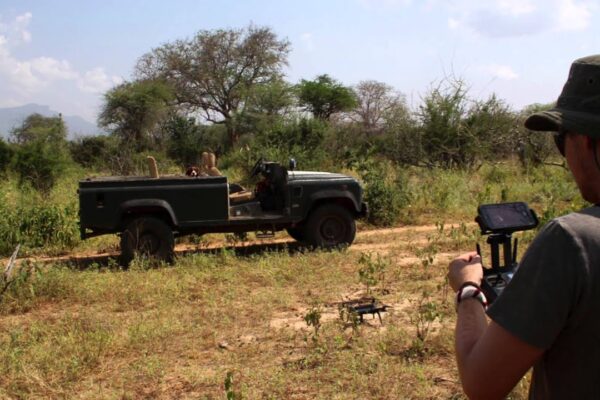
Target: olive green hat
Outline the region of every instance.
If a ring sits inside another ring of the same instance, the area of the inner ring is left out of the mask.
[[[558,131],[562,129],[575,132],[600,139],[600,54],[587,57],[575,60],[571,66],[569,76],[558,99],[555,107],[547,111],[538,112],[529,116],[525,122],[525,126],[529,129],[537,131]]]

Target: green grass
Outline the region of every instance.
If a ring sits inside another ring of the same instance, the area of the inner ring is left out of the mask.
[[[439,239],[435,262],[425,267],[418,261],[406,264],[404,260],[411,256],[410,232],[396,237],[389,252],[382,257],[387,261],[384,293],[376,283],[373,293],[391,307],[382,324],[366,316],[367,324],[354,329],[345,326],[337,314],[337,302],[365,291],[359,279],[361,253],[356,251],[297,253],[267,251],[246,257],[236,256],[230,251],[181,257],[173,267],[150,268],[139,259],[129,271],[101,268],[80,271],[61,265],[43,266],[27,281],[13,288],[2,301],[0,332],[0,396],[27,398],[69,397],[92,398],[224,398],[223,382],[228,372],[234,372],[234,390],[247,399],[266,398],[362,399],[369,398],[459,398],[461,392],[454,365],[452,344],[454,317],[452,298],[445,289],[445,259],[440,255],[453,247],[451,233],[429,232]],[[423,342],[417,339],[414,317],[419,315],[419,299],[432,303],[439,316],[432,323]],[[322,326],[316,338],[302,318],[314,304],[323,309]],[[369,243],[359,238],[357,245]]]
[[[584,205],[567,170],[548,166],[525,171],[513,163],[483,166],[475,172],[407,169],[405,173],[410,202],[403,211],[403,221],[434,226],[358,236],[354,247],[342,252],[263,251],[244,257],[227,248],[213,253],[199,252],[179,257],[174,265],[153,267],[143,260],[136,260],[128,271],[119,270],[114,261],[80,270],[67,265],[23,263],[15,281],[0,298],[0,398],[182,398],[225,399],[224,379],[231,372],[234,392],[246,399],[276,399],[463,398],[453,356],[454,305],[445,280],[447,260],[455,254],[472,249],[481,236],[472,221],[478,203],[520,200],[530,202],[543,220]],[[75,170],[46,198],[19,189],[11,178],[0,187],[0,214],[30,216],[30,231],[18,232],[24,245],[23,254],[54,254],[69,251],[93,252],[117,249],[115,235],[83,242],[59,235],[76,226],[76,212],[66,214],[60,225],[47,227],[41,215],[59,215],[65,207],[76,206],[76,181],[84,172]],[[359,277],[359,270],[368,271],[370,289],[383,303],[391,305],[381,326],[376,318],[354,329],[339,317],[336,302],[366,294],[365,277]],[[385,266],[368,270],[363,252],[379,252]],[[319,335],[303,319],[312,308],[321,310]],[[526,398],[527,377],[511,395],[514,399]],[[0,237],[7,238],[17,227],[0,223]],[[42,228],[55,232],[40,243],[33,240]],[[520,234],[522,252],[535,233]],[[15,241],[3,251],[8,254]],[[193,242],[208,240],[192,238]]]

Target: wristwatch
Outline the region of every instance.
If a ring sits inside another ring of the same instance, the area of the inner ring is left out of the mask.
[[[456,308],[458,311],[458,306],[464,299],[473,298],[479,301],[486,310],[488,306],[487,299],[479,285],[473,282],[464,282],[461,286],[457,292],[456,299]]]

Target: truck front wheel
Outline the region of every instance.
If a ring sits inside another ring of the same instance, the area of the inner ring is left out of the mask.
[[[311,213],[305,226],[304,233],[304,238],[307,243],[316,247],[332,248],[339,246],[349,245],[353,242],[356,232],[356,226],[355,221],[351,213],[345,207],[335,204],[326,204],[320,206]]]
[[[158,218],[150,217],[141,217],[132,221],[121,234],[121,257],[120,261],[123,266],[127,267],[136,254],[138,254],[153,259],[169,262],[172,262],[174,254],[174,236],[171,228],[164,222]]]

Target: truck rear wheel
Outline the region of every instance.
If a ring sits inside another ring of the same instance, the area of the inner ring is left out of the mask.
[[[304,239],[307,243],[316,247],[332,248],[339,246],[349,245],[353,242],[356,232],[356,226],[355,221],[351,213],[345,207],[335,204],[325,204],[314,210],[310,215],[304,229]]]
[[[292,227],[286,229],[287,233],[294,239],[299,242],[303,242],[304,240],[304,232],[302,228],[300,227]]]
[[[121,234],[121,257],[120,261],[123,266],[127,267],[136,254],[138,254],[149,258],[168,262],[172,262],[174,254],[174,236],[171,228],[163,221],[157,218],[151,217],[141,217],[132,221]]]

